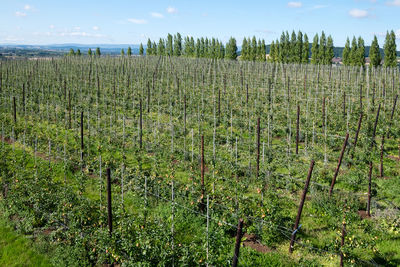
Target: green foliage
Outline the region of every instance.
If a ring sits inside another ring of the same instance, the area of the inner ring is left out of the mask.
[[[313,39],[313,41],[311,51],[311,63],[314,64],[318,64],[320,63],[319,56],[320,52],[319,43],[318,44],[319,40],[318,34],[316,34]]]
[[[396,37],[394,32],[393,29],[390,33],[388,32],[387,31],[384,45],[384,66],[387,67],[395,67],[397,66],[396,49]]]
[[[97,46],[96,51],[95,53],[97,57],[100,57],[101,56],[101,52],[99,46],[98,48]]]
[[[342,55],[342,61],[345,66],[349,66],[351,63],[351,58],[350,53],[351,51],[349,38],[347,38],[346,42]]]
[[[374,35],[374,38],[371,44],[371,46],[369,52],[369,56],[371,64],[375,68],[381,65],[381,57],[380,50],[378,42],[376,35]]]
[[[127,54],[129,57],[132,56],[132,50],[130,46],[129,46],[127,50]],[[143,51],[143,45],[142,47],[142,53]]]

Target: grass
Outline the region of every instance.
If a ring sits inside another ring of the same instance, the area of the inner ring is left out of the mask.
[[[16,233],[7,225],[5,220],[0,219],[0,266],[51,266],[49,259],[44,255],[37,252],[33,245],[31,241],[24,237]]]

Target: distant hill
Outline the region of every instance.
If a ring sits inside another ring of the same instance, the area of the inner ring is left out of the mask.
[[[65,44],[35,45],[28,45],[6,44],[0,44],[0,56],[31,57],[50,57],[61,56],[69,52],[71,48],[75,50],[80,49],[81,53],[85,55],[90,47],[94,51],[98,47],[100,47],[102,55],[120,55],[121,49],[124,49],[125,53],[126,53],[129,46],[131,47],[133,55],[139,55],[139,44],[87,44],[67,43]],[[344,47],[334,47],[334,53],[335,57],[342,57]],[[366,46],[365,52],[365,56],[368,57],[369,53],[370,46]],[[270,51],[270,45],[266,45],[267,53],[268,55]],[[238,53],[240,56],[241,48],[239,45],[238,49]],[[380,50],[382,56],[384,55],[382,47]],[[400,57],[400,52],[398,51],[396,55]],[[310,56],[311,54],[311,43],[310,45]],[[146,49],[146,46],[143,47]]]
[[[68,44],[62,44],[40,45],[28,45],[6,44],[0,44],[0,56],[32,57],[39,57],[60,56],[68,53],[71,48],[75,50],[80,49],[82,54],[87,54],[88,49],[91,48],[94,52],[97,47],[101,47],[100,48],[102,55],[120,55],[121,49],[124,49],[125,53],[126,53],[129,46],[130,46],[132,50],[132,54],[139,54],[139,45],[133,44],[134,45],[124,44],[79,44],[72,43]]]

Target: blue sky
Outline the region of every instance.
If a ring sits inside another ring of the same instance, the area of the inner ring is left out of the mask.
[[[156,40],[169,34],[179,32],[184,36],[189,35],[195,37],[216,37],[225,42],[233,35],[240,45],[244,36],[254,36],[265,39],[267,43],[278,38],[283,30],[299,30],[308,34],[310,41],[315,34],[324,30],[326,34],[333,36],[335,46],[343,46],[347,36],[361,35],[369,46],[374,34],[378,35],[380,46],[382,47],[386,30],[396,31],[398,47],[400,43],[400,0],[312,0],[274,1],[250,0],[246,1],[204,0],[200,1],[188,0],[153,0],[147,1],[125,0],[104,1],[82,0],[57,1],[53,0],[1,0],[0,21],[0,43],[33,44],[48,44],[71,43],[93,44],[98,43],[132,44],[145,43],[148,37]]]

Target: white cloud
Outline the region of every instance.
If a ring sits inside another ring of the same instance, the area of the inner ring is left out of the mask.
[[[51,29],[54,29],[56,27],[53,25],[49,25],[50,30]]]
[[[57,33],[58,36],[81,37],[97,38],[101,38],[106,36],[102,34],[93,34],[85,32],[75,31],[71,32],[63,32]]]
[[[288,2],[287,6],[291,8],[298,8],[302,7],[302,2]]]
[[[75,32],[76,31],[80,31],[81,28],[79,26],[75,26],[77,27],[74,27]]]
[[[164,15],[160,13],[155,12],[151,12],[153,13],[150,13],[152,17],[157,18],[164,18]]]
[[[166,10],[167,12],[167,13],[171,14],[178,13],[178,10],[174,7],[169,6]]]
[[[357,9],[353,9],[349,11],[349,15],[354,18],[365,18],[369,16],[369,14],[367,10]]]
[[[20,17],[25,17],[27,14],[23,12],[17,11],[16,13],[15,11],[15,16]]]
[[[400,0],[392,0],[394,1],[390,1],[386,2],[386,5],[391,6],[400,6]]]
[[[28,10],[27,11],[32,9],[32,6],[31,6],[27,4],[24,6],[24,10]]]
[[[92,28],[94,31],[98,31],[100,28],[97,26],[93,26]]]
[[[136,24],[147,24],[147,21],[143,19],[141,19],[129,18],[128,21],[129,22]]]
[[[327,5],[315,5],[311,8],[314,9],[319,9],[326,8],[329,6]]]

